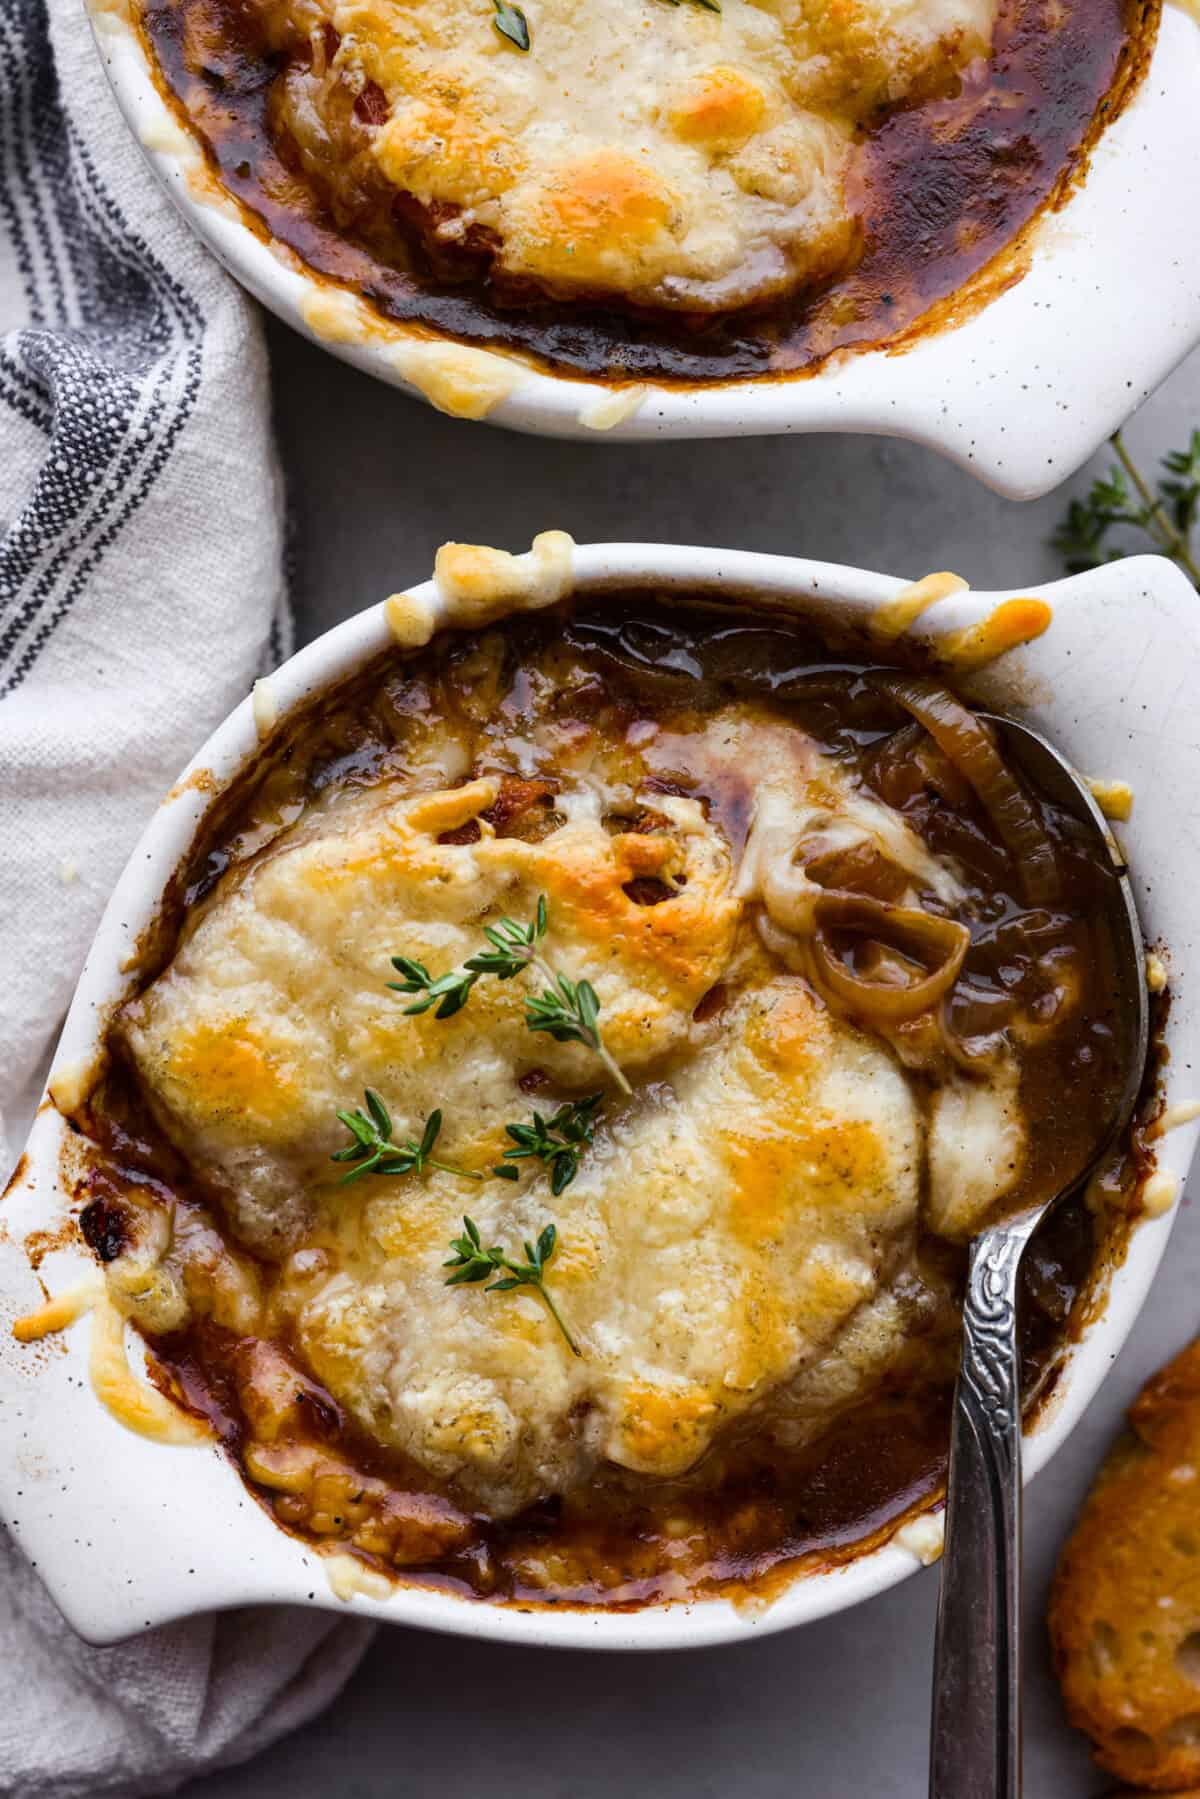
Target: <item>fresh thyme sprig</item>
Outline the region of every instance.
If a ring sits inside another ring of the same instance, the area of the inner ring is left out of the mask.
[[[531,47],[531,37],[527,18],[522,9],[503,0],[493,0],[494,12],[493,24],[497,32],[513,44],[519,51],[527,53]]]
[[[527,1241],[523,1245],[526,1261],[521,1263],[509,1258],[499,1246],[483,1247],[479,1230],[471,1218],[463,1215],[464,1234],[450,1242],[454,1255],[442,1265],[455,1271],[445,1281],[446,1286],[491,1282],[484,1291],[497,1294],[529,1285],[536,1291],[554,1320],[573,1354],[579,1358],[582,1354],[545,1284],[545,1269],[556,1248],[557,1234],[554,1224],[546,1224],[534,1245]]]
[[[1200,589],[1200,563],[1190,541],[1200,515],[1200,428],[1193,431],[1187,449],[1167,452],[1154,490],[1135,463],[1119,431],[1110,440],[1120,463],[1094,482],[1085,499],[1071,501],[1066,515],[1051,539],[1051,545],[1063,558],[1070,573],[1084,572],[1121,558],[1130,551],[1110,544],[1110,533],[1119,529],[1139,531],[1149,537],[1160,551],[1176,561]]]
[[[548,1120],[535,1110],[530,1124],[507,1124],[506,1130],[514,1146],[504,1151],[504,1162],[493,1169],[495,1176],[516,1181],[520,1172],[512,1163],[535,1157],[548,1165],[552,1195],[559,1196],[575,1179],[583,1153],[593,1142],[597,1111],[603,1100],[603,1094],[595,1093],[579,1101],[565,1104]]]
[[[492,975],[501,980],[510,979],[524,971],[534,958],[537,944],[544,936],[547,928],[547,910],[545,896],[539,896],[534,921],[526,926],[503,916],[495,926],[483,926],[485,936],[493,947],[468,959],[461,968],[434,979],[422,963],[403,956],[391,957],[393,967],[405,977],[402,982],[388,983],[389,989],[404,994],[417,993],[422,996],[405,1010],[405,1015],[422,1014],[436,1005],[436,1018],[450,1018],[464,1006],[475,984],[482,975]]]
[[[549,983],[545,992],[526,999],[526,1026],[532,1032],[544,1031],[558,1042],[578,1041],[594,1051],[623,1093],[628,1095],[633,1091],[623,1072],[605,1047],[598,1027],[599,1001],[594,989],[586,979],[573,984],[567,977],[555,974],[538,958],[538,967]]]
[[[422,999],[405,1008],[405,1015],[421,1014],[436,1006],[436,1017],[442,1019],[451,1017],[461,1009],[478,977],[463,970],[452,970],[435,979],[421,962],[402,956],[392,956],[392,966],[405,977],[404,982],[388,983],[389,990],[401,993],[422,993]]]
[[[537,960],[537,945],[546,935],[548,916],[546,897],[542,895],[537,900],[533,923],[523,925],[505,916],[494,926],[483,926],[483,933],[492,947],[468,959],[464,966],[478,975],[492,975],[501,980],[509,979],[520,973],[532,962]]]
[[[426,1166],[479,1182],[485,1176],[432,1157],[432,1153],[441,1129],[442,1115],[440,1110],[431,1111],[419,1141],[410,1139],[398,1144],[392,1141],[393,1123],[385,1105],[377,1090],[366,1088],[364,1094],[367,1109],[339,1110],[336,1115],[351,1135],[351,1141],[330,1156],[337,1163],[354,1162],[355,1166],[341,1178],[339,1185],[347,1185],[366,1175],[395,1176],[423,1172]]]
[[[538,897],[533,921],[526,925],[504,916],[495,925],[482,927],[490,948],[471,957],[460,968],[434,978],[424,964],[405,956],[392,956],[392,965],[404,980],[387,984],[392,991],[420,996],[404,1010],[406,1015],[421,1014],[436,1007],[435,1018],[444,1019],[455,1015],[466,1003],[473,986],[483,975],[508,980],[532,967],[547,982],[543,993],[526,998],[525,1022],[531,1032],[545,1031],[558,1042],[578,1041],[597,1055],[623,1094],[632,1093],[629,1082],[605,1046],[598,1024],[600,1003],[592,985],[585,978],[575,983],[552,969],[538,949],[547,932],[548,916],[546,896]]]

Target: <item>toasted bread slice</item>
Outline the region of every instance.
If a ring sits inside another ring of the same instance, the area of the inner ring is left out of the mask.
[[[1051,1595],[1049,1622],[1055,1662],[1069,1719],[1093,1739],[1099,1765],[1139,1788],[1174,1794],[1200,1786],[1200,1339],[1190,1345],[1148,1382],[1129,1412],[1129,1428],[1110,1453],[1061,1556]]]

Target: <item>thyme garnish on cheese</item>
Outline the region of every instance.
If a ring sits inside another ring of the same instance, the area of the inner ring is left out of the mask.
[[[544,1227],[535,1244],[526,1241],[523,1246],[526,1260],[523,1264],[507,1256],[499,1246],[483,1247],[478,1228],[470,1217],[463,1215],[464,1234],[449,1243],[454,1255],[442,1265],[455,1271],[447,1277],[445,1284],[449,1286],[489,1282],[484,1291],[498,1294],[529,1285],[537,1292],[562,1334],[572,1353],[579,1358],[582,1354],[545,1284],[545,1268],[554,1253],[557,1242],[556,1227],[551,1223]]]
[[[434,978],[423,964],[407,956],[392,956],[392,966],[405,978],[387,986],[395,992],[420,996],[404,1010],[407,1015],[422,1014],[435,1007],[435,1018],[447,1019],[463,1008],[477,980],[488,975],[504,981],[533,968],[546,983],[543,993],[525,998],[525,1023],[531,1032],[545,1031],[557,1042],[579,1042],[595,1053],[622,1092],[629,1096],[633,1089],[604,1044],[598,1022],[600,1003],[592,985],[585,979],[574,982],[551,968],[537,947],[547,935],[548,915],[546,896],[538,897],[534,920],[526,925],[507,917],[482,929],[490,947],[469,958],[460,968]]]
[[[426,1166],[467,1179],[481,1181],[484,1175],[435,1158],[432,1153],[441,1129],[442,1113],[439,1108],[430,1113],[420,1140],[409,1139],[399,1144],[392,1141],[393,1124],[385,1104],[377,1091],[368,1087],[364,1093],[365,1109],[339,1110],[336,1116],[350,1134],[351,1141],[330,1156],[333,1162],[356,1164],[342,1178],[338,1185],[347,1185],[366,1175],[394,1176],[422,1173]]]
[[[549,1171],[552,1195],[559,1196],[575,1178],[584,1152],[593,1142],[595,1122],[604,1095],[595,1093],[579,1101],[565,1104],[548,1120],[534,1110],[531,1123],[507,1124],[505,1128],[514,1146],[504,1151],[504,1162],[493,1169],[495,1175],[515,1182],[520,1172],[512,1163],[535,1157],[545,1163]]]
[[[443,1019],[453,1016],[465,1005],[473,987],[482,976],[489,975],[501,980],[508,980],[521,973],[533,962],[539,961],[535,946],[544,937],[547,926],[546,902],[543,895],[538,901],[534,922],[526,926],[503,916],[496,925],[482,928],[491,948],[469,958],[460,969],[450,971],[438,978],[431,977],[424,965],[410,958],[399,956],[391,957],[393,967],[406,978],[401,982],[388,983],[390,990],[402,993],[419,993],[423,996],[404,1009],[406,1015],[422,1014],[436,1005],[436,1018]]]
[[[331,1161],[355,1163],[339,1184],[346,1185],[367,1174],[394,1176],[422,1172],[426,1165],[468,1180],[483,1181],[486,1175],[435,1158],[432,1154],[444,1120],[440,1109],[430,1113],[420,1141],[410,1139],[398,1144],[392,1140],[393,1124],[383,1099],[375,1089],[365,1089],[366,1109],[340,1110],[335,1115],[350,1133],[351,1141],[330,1156]],[[559,1196],[575,1179],[584,1153],[592,1144],[603,1095],[597,1092],[581,1100],[562,1104],[549,1120],[535,1110],[530,1122],[509,1123],[504,1126],[513,1146],[503,1151],[503,1161],[491,1170],[494,1176],[515,1182],[521,1177],[515,1162],[535,1158],[546,1164],[550,1174],[552,1194]]]

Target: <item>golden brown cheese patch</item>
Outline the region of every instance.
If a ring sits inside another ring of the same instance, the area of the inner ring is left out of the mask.
[[[628,1466],[658,1472],[690,1467],[707,1444],[717,1408],[705,1388],[664,1388],[636,1379],[625,1388],[618,1417],[618,1429],[624,1444]]]
[[[1099,779],[1093,778],[1088,781],[1088,785],[1102,812],[1112,822],[1128,822],[1132,814],[1134,795],[1132,788],[1125,782],[1119,780]]]
[[[125,1317],[107,1298],[101,1298],[94,1307],[88,1372],[95,1393],[107,1410],[130,1431],[156,1442],[175,1445],[197,1445],[212,1440],[206,1425],[174,1404],[168,1397],[136,1376],[130,1366],[125,1343]]]
[[[16,1319],[12,1326],[13,1337],[18,1343],[27,1344],[38,1342],[65,1329],[92,1310],[102,1289],[101,1284],[93,1275],[76,1285],[49,1298],[32,1312]]]
[[[416,101],[381,129],[374,151],[390,181],[429,203],[436,199],[470,208],[507,191],[522,171],[512,145],[501,135],[488,129],[469,105]]]
[[[887,1201],[888,1162],[875,1129],[867,1123],[820,1117],[801,1120],[784,1132],[754,1131],[729,1139],[732,1182],[730,1199],[734,1231],[748,1243],[757,1244],[777,1239],[787,1220],[790,1195],[800,1181],[808,1185],[833,1226],[835,1208],[848,1204],[868,1216],[877,1200]]]
[[[243,1120],[246,1128],[258,1134],[272,1134],[287,1121],[301,1090],[297,1067],[277,1043],[266,1042],[251,1020],[234,1016],[203,1024],[181,1037],[172,1055],[167,1080],[179,1090],[177,1103],[187,1106],[186,1089],[203,1094],[202,1104],[211,1112]]]
[[[1044,601],[1032,597],[1008,600],[1001,603],[985,618],[976,624],[939,639],[934,649],[940,663],[959,672],[967,672],[993,661],[1007,652],[1037,638],[1048,629],[1052,619],[1052,608]]]
[[[670,119],[676,135],[685,141],[716,148],[730,148],[744,142],[759,129],[767,108],[767,100],[761,85],[737,69],[726,65],[715,65],[682,84],[672,100]]]
[[[1092,1737],[1101,1767],[1143,1789],[1175,1793],[1200,1783],[1200,1343],[1192,1343],[1148,1382],[1129,1413],[1130,1433],[1113,1448],[1062,1555],[1051,1595],[1049,1621],[1056,1666],[1070,1722]]]
[[[511,204],[510,215],[514,239],[528,246],[529,261],[536,257],[541,275],[557,284],[620,288],[631,265],[653,279],[668,264],[673,249],[671,227],[680,212],[680,198],[647,162],[609,147],[588,157],[565,163],[539,185],[531,185]]]

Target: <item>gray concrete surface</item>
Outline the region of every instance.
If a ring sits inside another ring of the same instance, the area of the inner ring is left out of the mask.
[[[623,1791],[673,1799],[919,1799],[924,1794],[930,1656],[937,1576],[929,1571],[863,1608],[747,1647],[648,1657],[565,1654],[468,1643],[394,1628],[382,1631],[356,1678],[327,1715],[252,1765],[190,1785],[187,1799],[377,1799],[448,1793],[509,1799],[596,1799]],[[1057,572],[1045,540],[1067,496],[1023,506],[1001,500],[924,450],[860,436],[633,447],[563,445],[452,422],[399,397],[274,327],[272,337],[279,433],[295,519],[295,593],[301,637],[309,637],[358,607],[426,576],[437,544],[451,536],[521,549],[545,526],[567,528],[579,541],[627,538],[712,543],[821,557],[911,575],[950,566],[981,587],[1018,584]],[[1026,1790],[1029,1799],[1097,1799],[1111,1789],[1061,1718],[1040,1622],[1055,1554],[1121,1412],[1146,1376],[1200,1327],[1200,1223],[1187,1200],[1151,1302],[1087,1418],[1029,1493],[1027,1547],[1028,1644]],[[1144,409],[1128,436],[1150,459],[1200,423],[1200,353]]]

